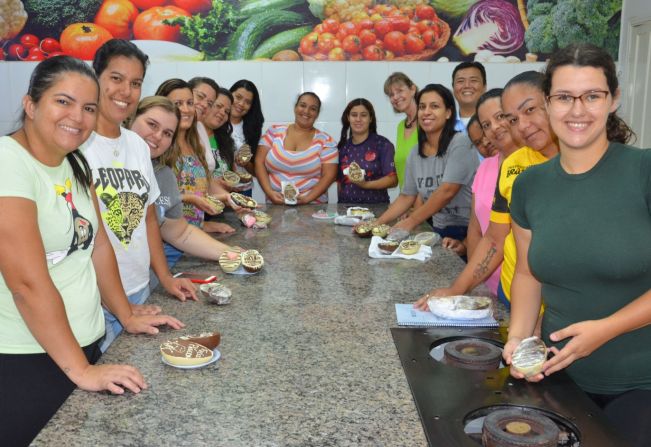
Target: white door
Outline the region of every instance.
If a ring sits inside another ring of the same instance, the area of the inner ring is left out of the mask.
[[[627,68],[629,72],[627,91],[629,123],[637,135],[636,146],[643,148],[651,148],[651,20],[643,23],[631,26],[629,43]]]

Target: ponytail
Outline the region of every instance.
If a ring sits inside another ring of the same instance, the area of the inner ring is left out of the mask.
[[[606,124],[607,140],[617,142],[624,144],[636,141],[636,136],[633,130],[614,112],[609,115]]]

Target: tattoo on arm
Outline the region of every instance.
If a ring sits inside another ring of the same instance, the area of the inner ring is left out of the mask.
[[[484,278],[487,274],[490,262],[496,253],[497,252],[495,243],[491,243],[491,245],[486,256],[477,266],[474,271],[473,276],[475,279],[480,280]]]

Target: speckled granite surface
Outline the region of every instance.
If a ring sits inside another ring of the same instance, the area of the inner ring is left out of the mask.
[[[462,267],[462,262],[452,253],[436,246],[429,262],[370,259],[367,254],[369,240],[353,237],[350,227],[334,226],[331,221],[317,221],[310,216],[320,207],[308,206],[295,208],[271,207],[267,210],[274,218],[268,230],[247,230],[237,224],[237,234],[219,237],[229,244],[258,249],[265,258],[265,267],[258,275],[242,276],[224,274],[215,263],[205,263],[195,258],[184,258],[173,271],[202,271],[214,273],[233,291],[233,303],[220,307],[204,302],[180,302],[157,289],[149,300],[186,323],[187,328],[181,331],[163,330],[158,336],[121,335],[100,361],[104,363],[129,363],[141,369],[150,388],[138,395],[115,396],[76,390],[32,444],[41,446],[426,446],[424,433],[389,330],[395,323],[394,302],[410,302],[432,286],[446,286]],[[166,338],[213,329],[222,332],[221,358],[217,363],[198,370],[180,370],[162,364],[158,346]]]

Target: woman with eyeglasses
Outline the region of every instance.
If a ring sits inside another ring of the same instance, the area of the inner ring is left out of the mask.
[[[551,125],[559,141],[561,156],[522,173],[515,182],[511,211],[518,258],[512,289],[512,311],[508,342],[503,352],[508,364],[514,349],[522,339],[532,335],[543,295],[546,307],[542,323],[542,337],[554,355],[542,366],[542,372],[526,379],[537,382],[562,369],[603,409],[625,440],[636,446],[651,446],[651,429],[647,421],[651,418],[651,315],[651,149],[641,150],[626,145],[633,133],[616,114],[620,98],[616,69],[613,60],[605,50],[588,44],[569,45],[548,60],[543,86]],[[512,368],[511,375],[520,378],[525,377]]]

